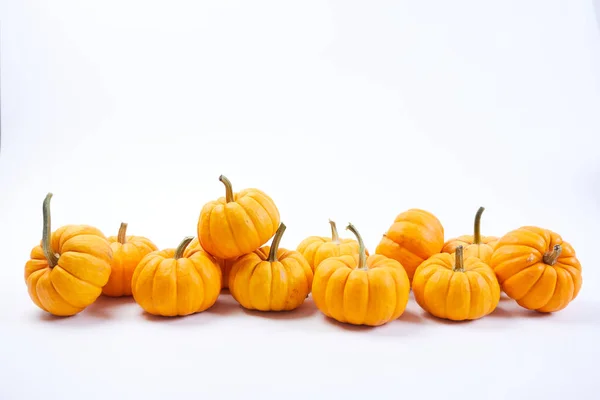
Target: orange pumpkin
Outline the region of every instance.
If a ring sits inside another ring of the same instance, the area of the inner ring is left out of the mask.
[[[481,222],[481,217],[485,207],[480,207],[476,214],[474,224],[474,231],[473,235],[463,235],[446,242],[441,252],[453,254],[459,245],[463,247],[463,252],[465,259],[474,256],[480,258],[485,264],[489,263],[494,247],[499,239],[494,236],[481,236],[480,230]]]
[[[30,255],[30,260],[26,262],[24,275],[30,298],[40,309],[57,316],[72,316],[82,311],[99,297],[111,274],[112,251],[109,243],[103,233],[95,227],[84,225],[65,225],[52,232],[51,227],[50,201],[53,193],[48,193],[43,203],[43,231],[41,243],[33,248]]]
[[[550,230],[531,226],[524,226],[508,233],[500,238],[491,257],[490,266],[494,269],[503,290],[506,294],[524,308],[541,312],[554,312],[562,310],[576,298],[582,286],[582,268],[574,249],[569,243],[564,241],[560,235]]]
[[[304,256],[313,270],[324,260],[330,257],[336,257],[342,255],[349,255],[358,254],[359,248],[359,244],[355,239],[351,238],[340,239],[335,222],[330,220],[329,221],[332,233],[331,237],[317,236],[311,236],[306,238],[298,245],[296,250]],[[367,257],[369,254],[366,249]]]
[[[221,270],[222,274],[222,289],[228,289],[229,276],[231,268],[233,264],[237,258],[231,259],[222,259],[217,257],[213,257],[219,266]],[[197,238],[194,238],[187,248],[185,252],[196,250],[198,246],[203,250],[201,247]]]
[[[135,268],[144,256],[153,251],[157,250],[156,245],[148,238],[141,236],[126,235],[127,223],[121,223],[117,236],[113,236],[107,237],[113,252],[111,268],[111,274],[108,282],[103,288],[103,294],[112,297],[131,296],[132,292],[131,287],[131,281]]]
[[[285,249],[279,247],[282,236],[286,228],[285,224],[281,223],[273,239],[271,246],[264,246],[251,253],[244,255],[234,262],[229,277],[229,289],[232,296],[241,306],[249,310],[270,311],[287,311],[295,309],[301,305],[310,292],[313,276],[313,272],[305,258],[298,252]]]
[[[226,195],[215,201],[211,201],[204,205],[201,211],[197,227],[198,238],[202,247],[213,256],[224,259],[231,259],[254,251],[271,239],[279,226],[280,220],[280,214],[273,200],[261,190],[253,188],[234,193],[230,181],[222,174],[219,179],[225,185]]]
[[[364,243],[359,233],[353,225],[349,224],[347,228],[356,235],[359,246],[359,254],[343,255],[326,259],[316,268],[312,289],[312,295],[315,305],[324,315],[337,321],[356,325],[379,326],[399,318],[404,312],[408,302],[410,291],[410,283],[406,271],[398,261],[378,254],[367,256]]]
[[[170,317],[175,316],[183,316],[201,312],[207,310],[215,304],[221,289],[221,271],[214,258],[199,247],[190,251],[184,251],[194,237],[186,237],[176,249],[166,249],[149,253],[141,260],[134,272],[132,280],[132,293],[135,300],[144,310],[150,314]]]
[[[444,244],[444,230],[440,221],[432,214],[424,210],[416,209],[410,209],[398,215],[378,245],[375,252],[377,253],[396,260],[402,264],[406,271],[410,280],[412,281],[415,270],[421,263],[433,255],[440,252]]]

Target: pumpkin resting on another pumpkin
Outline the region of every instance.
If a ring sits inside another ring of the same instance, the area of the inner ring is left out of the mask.
[[[237,258],[231,259],[224,259],[212,256],[215,260],[220,268],[222,273],[222,283],[221,285],[222,289],[228,288],[229,276],[230,271],[233,264]],[[190,251],[193,251],[199,248],[204,251],[201,246],[197,238],[194,238],[191,242],[186,249],[186,253]]]
[[[302,304],[310,292],[313,278],[312,269],[304,257],[298,252],[279,248],[279,244],[286,227],[282,222],[273,239],[271,246],[264,246],[251,253],[244,255],[234,262],[229,275],[229,289],[233,298],[243,307],[250,310],[273,311],[293,310]]]
[[[234,194],[230,181],[222,174],[219,179],[226,187],[226,196],[209,202],[203,206],[198,222],[197,229],[198,238],[201,245],[207,252],[216,257],[224,259],[231,259],[254,251],[267,242],[275,234],[280,222],[280,214],[273,200],[259,189],[246,189]]]
[[[143,257],[149,253],[157,250],[156,245],[149,239],[145,237],[139,236],[126,235],[127,224],[122,222],[117,236],[110,236],[108,238],[113,254],[111,266],[111,274],[108,282],[103,288],[103,294],[112,297],[131,296],[132,292],[131,287],[131,282],[134,271],[136,267]]]
[[[472,256],[478,257],[486,264],[490,262],[491,255],[498,240],[498,238],[493,236],[481,236],[480,231],[481,217],[485,207],[480,207],[476,214],[474,224],[474,231],[473,235],[463,235],[447,241],[441,251],[441,252],[453,254],[459,245],[463,247],[464,258],[468,258]]]
[[[95,301],[102,294],[102,289],[109,279],[111,272],[112,251],[109,242],[101,231],[94,227],[86,225],[65,225],[52,232],[51,227],[50,202],[52,194],[48,193],[43,203],[43,231],[41,243],[33,248],[30,255],[30,260],[26,262],[24,275],[30,298],[40,309],[57,316],[71,316],[80,312]]]
[[[335,222],[330,220],[332,234],[331,238],[320,236],[310,236],[303,240],[297,247],[297,251],[301,253],[307,260],[314,271],[319,264],[324,260],[330,257],[335,257],[343,255],[358,255],[359,245],[355,239],[350,238],[340,239]],[[367,250],[367,257],[369,254]]]
[[[497,307],[500,297],[500,287],[492,268],[476,257],[463,258],[463,248],[459,245],[455,250],[455,254],[441,253],[434,255],[420,265],[415,272],[412,287],[415,299],[419,306],[429,313],[437,317],[457,321],[478,319],[492,313]]]
[[[563,240],[560,235],[547,229],[529,226],[525,226],[508,233],[499,240],[491,257],[490,265],[494,270],[504,292],[521,306],[528,309],[543,312],[555,312],[563,309],[577,297],[582,285],[582,267],[572,246]]]
[[[328,258],[322,262],[316,270],[312,288],[312,296],[316,306],[323,314],[340,322],[358,325],[379,326],[398,318],[404,313],[408,302],[410,291],[410,283],[406,271],[398,261],[378,254],[372,255],[367,257],[364,243],[360,235],[353,225],[349,224],[347,228],[356,235],[359,246],[358,255],[345,255]]]
[[[221,287],[221,271],[213,257],[198,247],[190,251],[184,251],[194,237],[186,237],[176,249],[167,249],[153,252],[146,255],[140,262],[136,268],[132,279],[132,293],[135,300],[144,310],[150,314],[164,316],[183,316],[204,311],[213,306],[217,300]]]
[[[384,235],[376,249],[376,253],[394,259],[402,264],[408,275],[410,281],[412,281],[415,269],[424,261],[435,254],[440,252],[444,244],[444,230],[440,221],[432,214],[424,210],[416,209],[410,209],[398,215],[388,230]]]

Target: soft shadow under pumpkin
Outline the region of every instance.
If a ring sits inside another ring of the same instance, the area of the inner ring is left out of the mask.
[[[251,310],[245,309],[240,306],[244,313],[250,316],[261,317],[261,318],[279,320],[290,320],[297,319],[308,318],[312,316],[318,311],[311,298],[304,301],[299,307],[293,310],[287,311],[265,311]]]

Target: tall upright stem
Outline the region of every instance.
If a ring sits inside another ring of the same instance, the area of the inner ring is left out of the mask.
[[[337,243],[339,243],[339,235],[337,230],[336,223],[330,219],[329,222],[331,226],[332,240],[332,242]]]
[[[43,204],[43,227],[42,246],[43,252],[48,263],[50,268],[55,267],[58,263],[58,259],[57,255],[53,252],[51,244],[51,220],[50,205],[50,201],[53,195],[52,193],[48,193],[45,198]]]
[[[551,252],[547,252],[543,257],[543,262],[548,265],[552,265],[551,266],[555,265],[562,251],[562,247],[560,244],[556,244]]]
[[[477,212],[475,217],[474,224],[474,244],[481,244],[481,235],[480,230],[482,213],[485,211],[484,207],[480,207]]]
[[[119,243],[124,244],[126,240],[126,232],[128,224],[124,222],[122,222],[119,229],[117,239]]]
[[[228,178],[223,175],[222,174],[219,178],[219,180],[225,185],[226,191],[226,202],[233,202],[234,200],[232,185]]]
[[[189,237],[185,237],[181,242],[176,249],[174,256],[175,259],[178,259],[182,257],[186,248],[194,238],[195,237],[190,236]]]
[[[277,253],[279,248],[280,242],[284,232],[286,229],[286,227],[284,223],[280,223],[280,224],[273,238],[270,249],[267,261],[272,262],[278,261],[277,257]]]
[[[460,245],[455,249],[455,264],[453,268],[453,271],[458,272],[464,272],[464,266],[463,251],[463,247],[464,246]]]
[[[367,270],[368,268],[367,263],[366,250],[363,239],[357,230],[352,223],[349,223],[346,229],[351,231],[356,237],[359,245],[359,257],[357,269]]]

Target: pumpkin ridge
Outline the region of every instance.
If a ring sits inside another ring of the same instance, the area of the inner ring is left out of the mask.
[[[544,268],[537,278],[535,280],[527,289],[522,296],[518,297],[518,298],[511,296],[514,300],[518,302],[527,296],[532,289],[539,281],[543,276],[546,270],[546,268],[552,268],[544,264]],[[510,277],[505,281],[505,283],[507,282],[514,277],[519,275],[521,273],[530,268],[536,267],[536,266],[540,264],[539,262],[527,267],[522,269],[518,272]]]
[[[49,312],[47,308],[41,302],[37,293],[37,284],[41,276],[49,271],[41,269],[35,271],[28,276],[27,281],[28,286],[28,290],[31,295],[33,302],[40,307],[43,311]]]
[[[159,270],[160,265],[164,259],[164,257],[160,256],[155,257],[159,261],[155,263],[156,265],[154,268],[153,275],[152,273],[151,285],[148,292],[150,293],[150,300],[149,302],[152,309],[153,313],[159,313],[159,311],[155,304],[156,299],[154,291],[155,287],[155,282],[158,270]],[[145,265],[147,266],[149,263]]]
[[[62,301],[67,305],[75,309],[82,309],[81,307],[73,305],[68,301],[65,298],[56,288],[52,279],[52,276],[49,272],[48,280],[52,289],[53,290],[54,290]]]
[[[230,232],[232,240],[231,243],[238,253],[243,253],[239,247],[234,230],[232,229],[229,216],[227,206],[226,208],[226,204],[223,208],[223,214],[225,218],[225,224],[227,227],[229,232]]]

